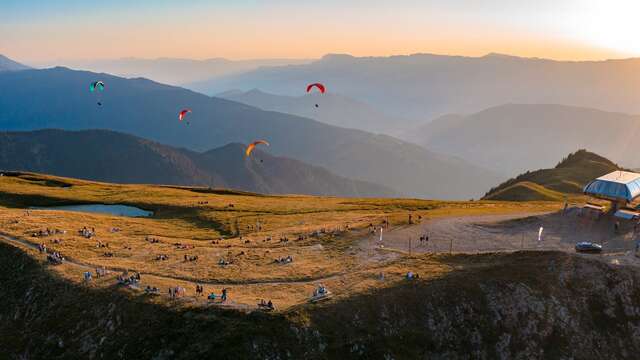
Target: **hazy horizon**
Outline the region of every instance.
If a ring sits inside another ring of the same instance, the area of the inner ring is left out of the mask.
[[[551,57],[533,56],[528,56],[510,53],[506,53],[493,51],[477,55],[468,55],[453,53],[438,53],[425,50],[413,53],[400,53],[381,55],[356,55],[345,53],[330,52],[316,57],[277,57],[236,58],[220,57],[192,58],[184,57],[159,56],[153,57],[143,57],[127,56],[107,58],[64,58],[36,61],[24,61],[14,57],[7,53],[0,53],[12,60],[31,66],[56,65],[65,66],[65,63],[71,63],[110,62],[131,60],[146,61],[159,61],[163,60],[184,61],[203,62],[221,60],[235,62],[266,61],[270,60],[293,61],[316,61],[328,56],[336,55],[341,56],[351,56],[355,58],[382,58],[405,57],[425,55],[451,57],[481,58],[494,55],[513,57],[528,59],[537,59],[564,62],[568,61],[583,62],[597,62],[613,60],[621,60],[640,59],[640,54],[636,56],[628,56],[610,57],[599,59],[559,59]]]
[[[640,56],[640,45],[634,46],[633,38],[640,26],[633,17],[640,9],[640,4],[630,1],[566,0],[561,3],[545,0],[538,2],[512,1],[506,4],[496,0],[486,0],[469,3],[461,0],[443,1],[315,1],[237,1],[231,4],[220,1],[192,1],[187,4],[168,1],[140,1],[133,3],[118,0],[107,3],[71,1],[6,0],[0,6],[0,53],[22,62],[35,64],[56,61],[116,59],[132,57],[149,59],[161,58],[253,60],[258,59],[314,59],[330,53],[344,53],[356,56],[383,56],[422,53],[468,56],[482,56],[488,53],[501,53],[525,57],[536,57],[560,60],[599,60]]]

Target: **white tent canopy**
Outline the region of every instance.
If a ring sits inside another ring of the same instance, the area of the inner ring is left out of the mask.
[[[584,193],[588,195],[609,200],[631,202],[640,195],[640,174],[631,172],[621,171],[614,171],[614,172],[607,174],[596,179],[587,184],[584,189]]]

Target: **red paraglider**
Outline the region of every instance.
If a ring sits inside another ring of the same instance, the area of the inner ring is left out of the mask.
[[[308,85],[306,90],[308,94],[315,86],[323,95],[325,92],[325,87],[323,84],[319,83],[313,83]],[[320,106],[316,103],[315,106],[317,108]]]
[[[323,84],[319,83],[314,83],[308,85],[306,90],[308,94],[315,86],[321,93],[325,94],[325,87]]]
[[[187,114],[192,112],[191,109],[185,109],[181,111],[180,110],[179,117],[179,121],[183,121]]]

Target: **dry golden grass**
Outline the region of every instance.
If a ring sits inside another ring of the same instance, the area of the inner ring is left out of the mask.
[[[365,234],[364,230],[370,223],[379,224],[387,218],[393,227],[406,226],[409,212],[416,219],[449,216],[535,212],[557,209],[562,204],[549,202],[451,202],[409,199],[355,199],[303,196],[271,196],[196,188],[109,184],[33,174],[24,174],[19,176],[1,176],[0,182],[0,224],[3,233],[35,244],[44,243],[75,262],[89,265],[85,268],[69,263],[53,267],[57,273],[73,281],[81,281],[81,272],[101,266],[114,270],[112,275],[92,282],[90,286],[113,286],[116,272],[125,269],[142,273],[142,287],[148,285],[160,287],[164,296],[168,287],[181,285],[193,296],[195,283],[205,284],[205,293],[213,291],[219,294],[223,286],[230,289],[231,299],[237,303],[253,305],[261,298],[270,299],[281,309],[305,302],[319,282],[324,283],[339,297],[395,283],[409,270],[420,273],[423,278],[438,276],[452,270],[450,266],[431,256],[402,257],[379,262],[362,261],[362,254],[358,254],[358,244]],[[152,218],[134,218],[51,210],[31,210],[27,216],[23,207],[81,203],[126,204],[154,211]],[[66,230],[66,234],[39,238],[30,234],[45,228]],[[77,234],[83,226],[96,229],[97,236],[91,240]],[[295,262],[284,265],[274,263],[274,258],[292,255]],[[320,229],[341,231],[316,237],[308,235]],[[184,254],[199,256],[196,262],[184,261]],[[182,250],[176,248],[175,243],[190,245],[194,249]],[[234,260],[232,265],[218,266],[218,260]],[[160,253],[170,256],[166,261],[154,260]],[[146,236],[156,238],[161,242],[153,244],[145,240]],[[109,249],[96,247],[98,241],[109,245]],[[377,279],[380,272],[385,272],[385,282]],[[280,236],[287,236],[290,241],[279,243]],[[255,230],[257,220],[262,224],[262,231]],[[112,252],[114,257],[105,257],[104,252]],[[297,241],[297,235],[306,235],[303,240]],[[110,232],[111,228],[121,228],[119,232]],[[166,301],[163,296],[151,301]],[[191,303],[203,304],[204,298]],[[59,244],[52,243],[53,238],[61,240]],[[343,231],[348,224],[352,230]],[[43,256],[30,250],[34,256]],[[273,240],[263,241],[270,235]]]

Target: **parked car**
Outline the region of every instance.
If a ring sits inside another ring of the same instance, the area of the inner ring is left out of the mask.
[[[602,252],[602,245],[596,243],[586,242],[580,242],[575,245],[575,250],[578,252],[594,253],[598,253]]]

